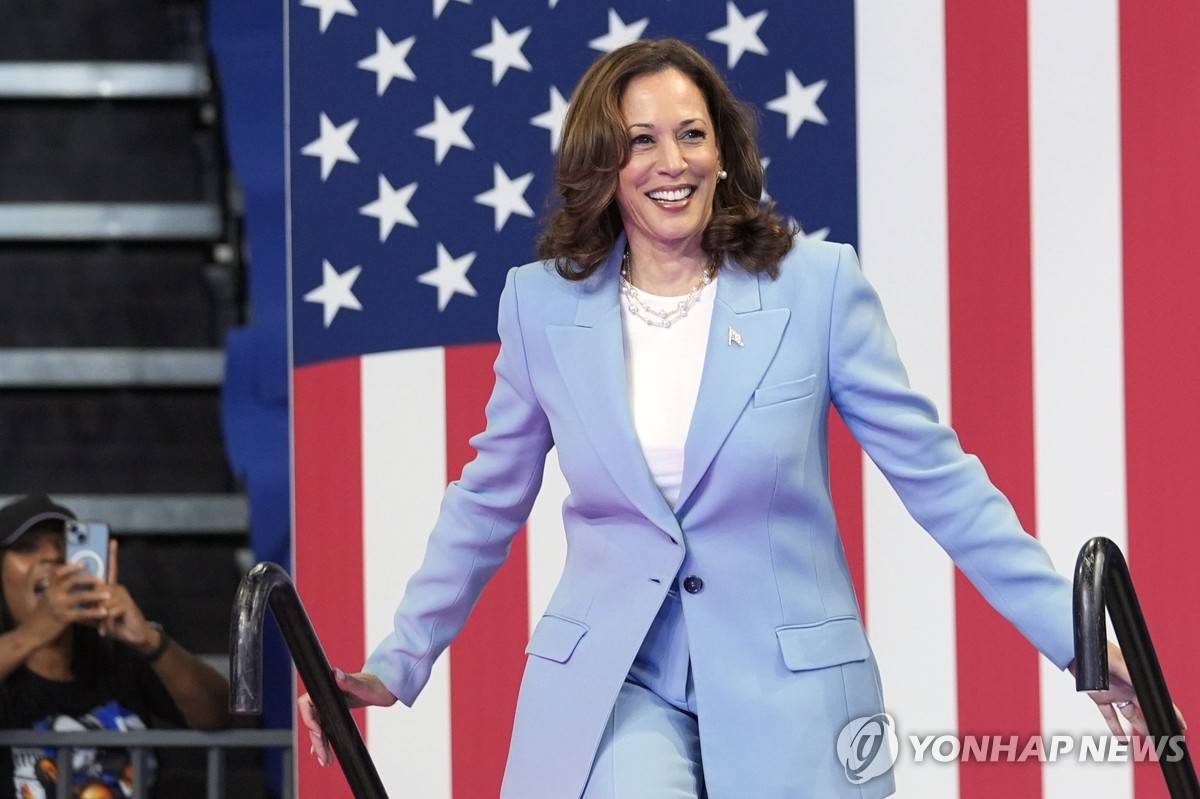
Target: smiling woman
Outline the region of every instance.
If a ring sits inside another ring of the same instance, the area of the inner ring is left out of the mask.
[[[562,205],[550,217],[537,245],[540,258],[554,261],[560,274],[569,279],[585,279],[603,262],[628,224],[622,212],[655,200],[644,196],[648,190],[675,190],[673,195],[659,195],[659,212],[668,211],[671,200],[685,206],[684,219],[675,232],[665,223],[660,232],[668,237],[685,230],[693,273],[710,261],[718,271],[728,256],[746,270],[774,275],[795,234],[769,204],[762,206],[764,177],[756,142],[756,111],[735,98],[713,65],[687,44],[668,39],[643,41],[617,50],[594,64],[577,87],[565,119],[554,181]],[[636,272],[642,243],[656,242],[656,249],[671,261],[681,243],[652,234],[631,247]],[[640,260],[644,272],[652,271],[659,260],[646,253]],[[646,209],[645,222],[657,218]]]
[[[672,69],[658,73],[638,76],[629,83],[622,100],[622,111],[631,141],[628,162],[620,169],[617,198],[630,254],[627,270],[629,282],[651,293],[669,296],[688,292],[696,283],[700,272],[710,269],[710,257],[703,250],[702,236],[712,216],[713,198],[720,171],[720,159],[706,105],[700,90],[682,72]]]
[[[763,181],[750,110],[735,99],[713,66],[683,41],[637,41],[603,57],[582,77],[565,120],[555,183],[561,200],[538,244],[541,261],[511,269],[499,308],[500,349],[485,431],[470,441],[479,454],[447,489],[421,567],[407,585],[389,633],[358,673],[335,675],[354,705],[412,704],[425,686],[437,657],[453,641],[529,515],[552,447],[570,490],[562,511],[568,547],[563,574],[529,643],[501,796],[514,798],[655,799],[880,799],[895,789],[890,771],[855,785],[835,749],[840,729],[885,712],[880,676],[864,628],[829,491],[829,416],[833,406],[912,512],[1002,613],[1057,666],[1066,668],[1073,654],[1070,587],[974,458],[965,454],[930,402],[911,388],[880,303],[849,246],[797,238],[762,197]],[[1093,696],[1104,712],[1140,715],[1118,652],[1110,658],[1112,691]],[[321,764],[333,755],[307,695],[298,706]]]

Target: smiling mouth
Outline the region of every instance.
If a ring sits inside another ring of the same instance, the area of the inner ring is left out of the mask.
[[[652,200],[659,203],[671,203],[678,202],[689,199],[696,191],[695,187],[689,187],[667,190],[661,190],[648,192],[646,196]]]

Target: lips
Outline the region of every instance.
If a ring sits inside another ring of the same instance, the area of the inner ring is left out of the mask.
[[[696,191],[695,187],[679,187],[681,188],[663,189],[647,192],[646,196],[657,202],[678,202],[690,198]]]

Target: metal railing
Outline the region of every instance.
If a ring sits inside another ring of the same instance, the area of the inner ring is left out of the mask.
[[[152,749],[179,748],[201,748],[207,750],[206,779],[206,796],[210,799],[223,799],[226,795],[225,753],[230,749],[259,748],[278,748],[283,750],[284,798],[289,796],[293,735],[291,730],[234,730],[215,732],[204,732],[189,730],[154,730],[134,731],[96,730],[66,732],[19,730],[0,731],[0,747],[32,747],[54,749],[57,775],[55,799],[70,799],[73,795],[73,753],[81,749],[105,747],[128,749],[131,756],[133,799],[144,799],[147,794],[147,759]]]
[[[238,714],[256,714],[262,711],[262,634],[266,611],[270,607],[302,680],[308,689],[337,759],[356,799],[387,799],[387,795],[346,702],[334,679],[331,667],[291,579],[283,568],[273,563],[265,562],[254,566],[241,581],[234,602],[231,636],[231,710]]]
[[[1168,740],[1178,743],[1182,756],[1172,761],[1167,757],[1160,757],[1159,762],[1172,799],[1200,799],[1200,786],[1179,722],[1136,595],[1126,561],[1117,545],[1107,538],[1097,537],[1083,545],[1077,560],[1074,579],[1074,619],[1076,686],[1078,691],[1103,691],[1109,686],[1106,619],[1105,612],[1107,608],[1150,734],[1156,741]]]

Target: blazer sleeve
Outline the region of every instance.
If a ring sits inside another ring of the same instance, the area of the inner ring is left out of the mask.
[[[485,586],[508,555],[514,535],[526,521],[542,481],[545,458],[553,442],[548,421],[533,389],[524,347],[517,287],[518,269],[510,270],[499,304],[498,327],[501,348],[494,367],[496,383],[486,408],[486,430],[470,439],[477,456],[464,468],[461,478],[448,486],[420,568],[411,578],[394,616],[393,632],[371,653],[364,670],[379,677],[394,695],[410,706],[428,680],[433,662],[460,632]]]
[[[1048,554],[1035,538],[1024,531],[1008,499],[992,484],[978,458],[963,452],[955,431],[940,423],[934,405],[910,386],[876,292],[865,280],[852,247],[843,244],[835,276],[830,318],[829,374],[832,400],[851,431],[893,487],[911,515],[933,537],[994,608],[1014,624],[1027,639],[1061,669],[1073,660],[1072,595],[1070,582],[1053,568]]]

